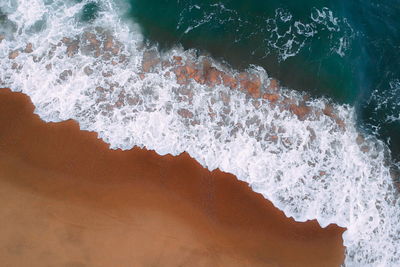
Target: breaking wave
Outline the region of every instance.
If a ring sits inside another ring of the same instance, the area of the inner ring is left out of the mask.
[[[86,21],[81,18],[92,1],[34,0],[18,0],[0,2],[1,18],[0,56],[1,62],[0,84],[29,95],[35,107],[35,112],[45,121],[77,120],[82,130],[94,131],[113,149],[130,149],[135,146],[151,149],[162,155],[167,154],[177,155],[185,151],[210,170],[218,168],[235,175],[272,202],[288,216],[300,222],[316,218],[322,227],[332,223],[348,228],[343,235],[346,251],[345,266],[394,266],[400,263],[400,215],[399,202],[386,146],[374,137],[361,134],[356,127],[354,107],[335,104],[328,99],[314,99],[293,90],[272,86],[274,81],[263,68],[250,66],[245,75],[258,77],[261,90],[255,93],[234,89],[235,85],[219,81],[203,81],[182,76],[179,67],[189,64],[205,66],[231,77],[238,77],[244,74],[194,51],[177,47],[166,52],[147,46],[137,26],[121,19],[121,10],[125,9],[123,2],[99,1],[97,13]]]

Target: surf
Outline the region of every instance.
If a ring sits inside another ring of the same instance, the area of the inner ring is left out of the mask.
[[[78,122],[82,130],[93,131],[113,149],[130,149],[136,146],[153,150],[162,155],[168,154],[177,155],[186,152],[209,170],[219,169],[232,174],[249,185],[254,191],[260,193],[288,216],[300,221],[315,219],[324,227],[332,223],[348,228],[343,236],[346,253],[345,265],[380,265],[393,266],[399,263],[399,201],[387,145],[373,136],[361,133],[356,124],[355,107],[335,103],[327,98],[314,98],[304,93],[282,87],[260,66],[249,66],[245,72],[239,72],[228,65],[194,49],[186,50],[179,46],[164,51],[146,43],[138,25],[122,19],[126,3],[109,1],[95,2],[100,7],[89,21],[81,20],[85,9],[92,1],[65,2],[56,0],[51,2],[20,0],[0,3],[0,9],[5,16],[0,49],[1,66],[0,81],[3,86],[28,95],[35,106],[35,112],[45,121],[57,122],[72,119]],[[224,81],[224,74],[231,78]]]

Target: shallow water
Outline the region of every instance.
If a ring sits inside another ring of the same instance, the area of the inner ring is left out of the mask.
[[[33,112],[33,106],[27,96],[7,90],[0,90],[0,156],[0,255],[3,266],[183,266],[338,266],[344,258],[341,234],[345,230],[333,225],[323,230],[316,221],[300,223],[288,218],[260,195],[253,193],[246,184],[237,180],[232,175],[218,171],[210,172],[202,167],[186,154],[178,156],[159,156],[154,152],[136,148],[129,151],[112,151],[92,133],[80,131],[76,122],[44,123]]]
[[[130,149],[136,146],[154,150],[160,155],[187,153],[205,167],[211,170],[218,168],[248,183],[254,191],[260,193],[288,216],[300,221],[315,219],[324,227],[332,223],[348,228],[343,236],[346,253],[345,264],[349,266],[360,265],[376,265],[397,266],[400,260],[399,248],[400,220],[399,200],[393,179],[397,180],[387,146],[373,135],[361,132],[355,99],[363,94],[356,90],[335,101],[326,97],[314,97],[336,92],[321,85],[311,99],[294,84],[288,88],[289,81],[278,75],[283,72],[254,65],[246,69],[245,75],[254,75],[262,86],[262,93],[275,94],[279,101],[258,97],[243,90],[233,89],[222,83],[207,84],[191,80],[181,83],[172,60],[179,58],[186,64],[205,65],[236,77],[241,77],[241,64],[229,66],[221,62],[221,57],[214,53],[214,58],[204,55],[213,52],[185,49],[179,45],[163,45],[159,48],[146,45],[146,27],[143,23],[135,24],[125,11],[140,8],[133,5],[129,9],[126,2],[102,1],[95,8],[92,1],[34,1],[0,2],[3,15],[2,26],[5,37],[0,44],[1,69],[0,80],[3,85],[28,95],[35,106],[35,111],[43,120],[57,122],[72,119],[78,122],[81,129],[95,132],[113,149]],[[347,68],[352,64],[345,64],[346,58],[364,50],[347,50],[338,45],[348,32],[334,28],[347,29],[344,17],[335,14],[332,6],[327,9],[317,7],[308,13],[311,24],[315,23],[321,38],[326,36],[333,42],[315,41],[322,58],[326,59],[326,51],[331,50],[331,56]],[[280,67],[298,57],[282,53],[279,47],[271,55],[273,65]],[[304,61],[296,68],[310,72],[302,76],[317,81],[311,64]],[[271,76],[281,78],[284,86],[271,89]],[[278,19],[284,22],[297,22],[288,15],[279,14]],[[159,63],[152,68],[144,68],[152,59]],[[358,39],[349,35],[349,42],[354,45]],[[391,99],[380,93],[376,93],[376,98]],[[304,116],[299,115],[302,106],[306,111]],[[312,53],[307,48],[298,53]],[[350,75],[353,80],[362,76]],[[326,73],[333,71],[327,66]],[[389,106],[382,104],[382,110]],[[312,38],[306,42],[314,43]]]
[[[360,126],[370,132],[375,132],[388,143],[396,159],[400,151],[399,121],[400,107],[399,108],[400,51],[399,47],[400,37],[399,28],[400,2],[396,0],[382,1],[317,1],[313,0],[301,1],[266,1],[252,0],[244,2],[239,0],[211,1],[188,1],[130,0],[131,8],[129,15],[141,25],[144,34],[150,41],[159,43],[161,47],[169,47],[180,42],[186,48],[197,48],[228,62],[238,68],[245,68],[252,64],[263,66],[269,74],[279,79],[284,85],[294,89],[307,91],[317,96],[329,96],[342,103],[348,103],[356,106]]]

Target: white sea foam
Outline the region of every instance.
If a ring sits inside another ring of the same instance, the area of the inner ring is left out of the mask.
[[[327,41],[327,52],[336,53],[343,58],[349,50],[351,42],[354,36],[353,30],[348,23],[346,19],[340,19],[327,7],[318,9],[313,8],[308,18],[299,19],[294,17],[288,9],[280,8],[276,9],[273,16],[254,15],[253,20],[254,18],[259,22],[255,23],[245,18],[235,10],[227,8],[221,3],[211,4],[203,1],[201,11],[198,5],[182,4],[182,9],[179,15],[177,30],[184,30],[182,34],[187,34],[199,27],[210,29],[214,29],[218,24],[219,30],[225,29],[225,26],[235,24],[235,42],[240,42],[245,40],[251,43],[253,39],[260,39],[264,42],[261,47],[257,47],[253,54],[262,49],[265,57],[272,53],[277,54],[279,61],[284,61],[292,57],[309,48],[315,40],[322,38]],[[251,28],[253,31],[249,32]]]
[[[374,112],[378,114],[386,113],[386,117],[384,121],[386,123],[392,123],[400,120],[400,115],[396,112],[400,105],[400,79],[395,79],[389,82],[389,89],[382,92],[380,92],[377,90],[373,91],[369,100],[367,104],[375,104]]]
[[[142,36],[136,27],[120,20],[118,9],[113,2],[101,1],[101,15],[89,26],[77,22],[84,6],[88,1],[73,3],[60,0],[49,1],[41,0],[19,0],[16,6],[14,1],[0,3],[0,9],[9,16],[7,24],[14,30],[0,44],[1,73],[0,82],[5,86],[29,95],[36,108],[35,112],[47,121],[77,120],[83,130],[94,131],[114,149],[129,149],[136,146],[152,149],[161,155],[168,154],[177,155],[185,151],[210,170],[217,168],[236,175],[238,179],[248,182],[252,189],[271,201],[288,216],[300,221],[315,219],[324,227],[333,222],[347,229],[343,236],[346,249],[345,265],[350,266],[398,266],[400,262],[400,224],[400,210],[399,203],[385,156],[385,145],[372,137],[360,138],[356,128],[353,108],[345,105],[333,105],[338,117],[345,122],[345,130],[340,129],[333,117],[322,115],[302,121],[290,112],[269,104],[264,100],[259,100],[259,105],[241,91],[231,90],[221,85],[214,88],[192,83],[186,89],[179,85],[173,75],[168,76],[160,70],[147,74],[142,81],[139,75],[144,51]],[[87,39],[83,38],[84,30],[96,33],[99,39],[107,36],[106,29],[123,44],[117,55],[111,53],[106,57],[97,55],[88,48]],[[166,58],[173,54],[187,58],[194,57],[192,52],[177,48],[160,55]],[[66,42],[59,42],[64,37],[69,37],[69,42],[76,41],[80,48],[68,56]],[[302,94],[283,88],[280,93],[300,102]],[[322,109],[329,100],[323,99],[309,100],[308,106]],[[252,68],[264,79],[268,78],[266,73],[260,68]],[[32,43],[33,53],[22,52],[28,42]],[[20,54],[14,59],[9,53],[20,48]],[[117,57],[122,54],[127,56],[124,61]],[[32,29],[38,23],[46,26]],[[189,115],[182,117],[182,111]]]

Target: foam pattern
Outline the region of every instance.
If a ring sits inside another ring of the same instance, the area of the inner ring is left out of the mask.
[[[400,262],[400,206],[385,145],[371,136],[361,136],[356,127],[354,109],[350,106],[333,104],[327,99],[309,99],[306,104],[318,111],[328,104],[332,106],[337,117],[345,123],[342,129],[332,117],[316,113],[303,120],[287,110],[283,110],[263,99],[256,100],[241,91],[218,85],[213,88],[192,82],[185,86],[178,84],[175,75],[167,69],[157,68],[141,77],[143,55],[150,49],[164,59],[176,54],[186,60],[201,60],[194,51],[177,48],[161,53],[154,47],[146,47],[138,27],[121,20],[121,2],[99,1],[100,15],[89,24],[81,23],[79,18],[85,5],[94,1],[33,0],[1,1],[0,10],[7,15],[2,33],[5,37],[0,44],[0,84],[28,95],[35,106],[35,111],[43,120],[56,122],[70,119],[77,120],[82,130],[93,131],[113,149],[130,149],[135,146],[155,150],[159,155],[187,153],[210,170],[217,169],[231,173],[272,202],[288,216],[300,222],[316,218],[323,228],[332,223],[348,228],[343,235],[346,251],[345,266],[398,266]],[[278,93],[297,102],[305,100],[303,94],[282,87]],[[248,71],[257,74],[264,80],[270,78],[263,68],[252,66]],[[94,37],[103,44],[94,48]],[[234,69],[226,69],[234,74]],[[221,63],[212,61],[217,66]]]
[[[277,8],[272,16],[255,15],[257,23],[251,22],[234,10],[227,7],[221,2],[212,4],[205,2],[193,1],[194,3],[187,1],[178,5],[182,10],[179,15],[179,20],[176,29],[182,31],[182,34],[187,34],[200,27],[205,28],[214,28],[216,24],[220,31],[226,30],[225,26],[234,24],[236,31],[235,35],[236,36],[235,42],[246,40],[251,43],[253,39],[260,39],[264,40],[262,53],[265,57],[272,53],[276,54],[280,62],[284,61],[291,57],[295,56],[304,50],[308,49],[311,44],[313,39],[319,38],[323,35],[327,35],[329,42],[329,53],[336,53],[343,58],[349,50],[350,44],[354,37],[354,31],[350,26],[346,19],[340,19],[330,9],[326,7],[318,9],[314,7],[307,18],[301,20],[297,18],[286,8]],[[252,32],[248,32],[249,24],[257,25]],[[262,48],[258,47],[252,53]]]

